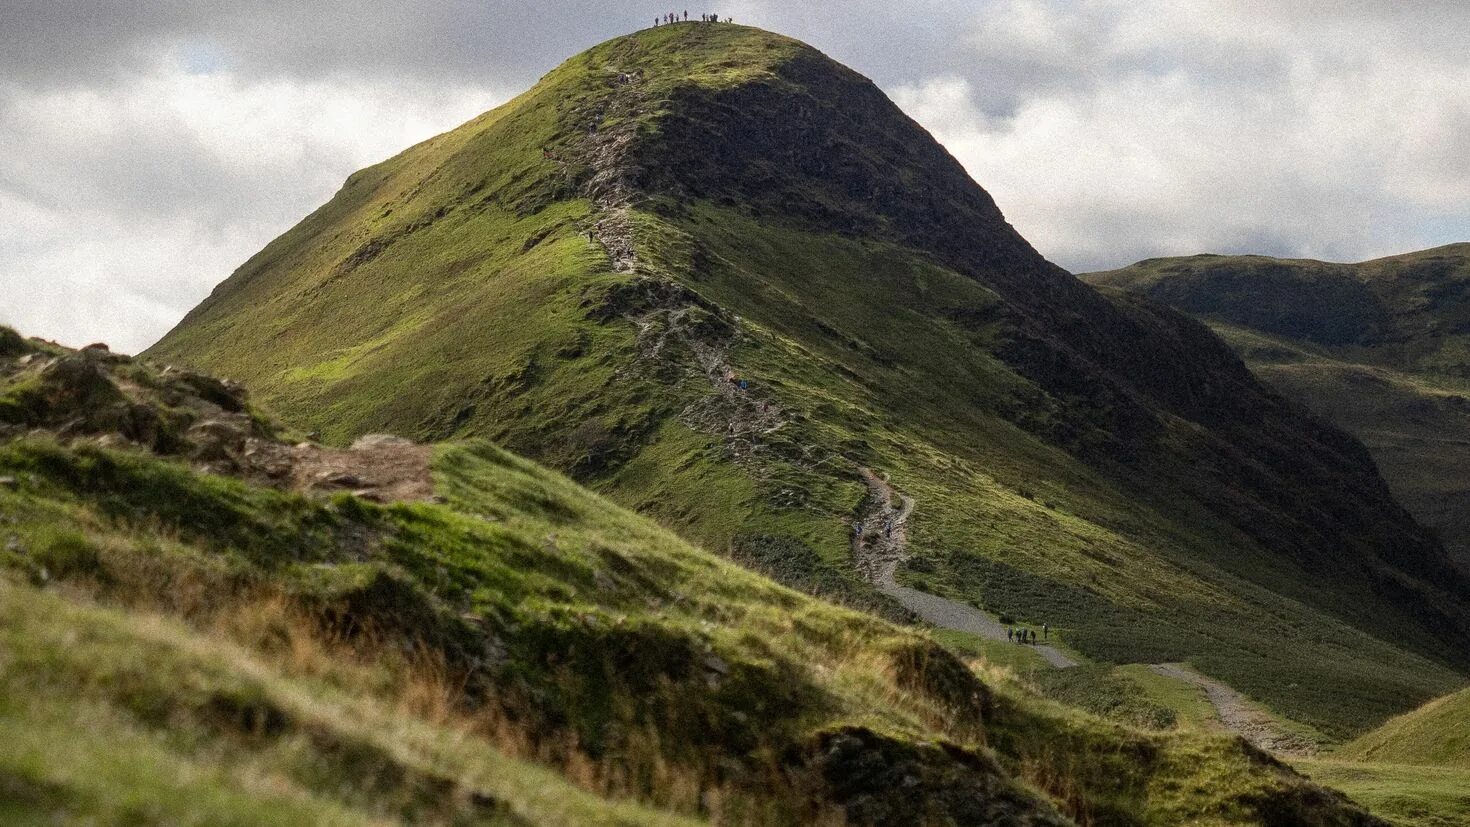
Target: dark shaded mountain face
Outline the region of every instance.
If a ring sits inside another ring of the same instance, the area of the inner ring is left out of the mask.
[[[244,265],[148,354],[237,378],[291,422],[344,442],[363,432],[395,431],[427,440],[481,434],[568,471],[617,499],[789,583],[880,612],[901,614],[853,570],[848,527],[866,494],[859,468],[876,468],[916,501],[905,583],[1069,628],[1069,642],[1094,657],[1120,661],[1186,660],[1327,731],[1352,731],[1453,683],[1470,639],[1464,584],[1435,541],[1393,501],[1361,444],[1257,382],[1233,351],[1201,324],[1141,297],[1098,293],[1036,254],[953,158],[866,80],[800,43],[745,27],[687,25],[621,37],[570,60],[512,102],[350,178],[334,199]]]
[[[1470,466],[1470,281],[1470,245],[1460,244],[1352,265],[1250,256],[1203,256],[1148,260],[1124,269],[1085,276],[1088,281],[1140,293],[1196,315],[1209,323],[1272,385],[1364,441],[1394,493],[1420,522],[1434,529],[1463,569],[1470,570],[1470,490],[1463,470]]]

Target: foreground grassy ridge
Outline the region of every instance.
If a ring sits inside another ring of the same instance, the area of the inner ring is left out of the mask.
[[[859,77],[792,41],[740,26],[678,26],[621,37],[570,60],[512,103],[352,177],[335,199],[247,263],[152,352],[242,379],[293,423],[339,441],[382,429],[425,439],[483,436],[560,469],[694,540],[797,587],[894,617],[893,608],[851,573],[848,526],[865,493],[856,468],[875,467],[917,500],[908,583],[1062,629],[1067,642],[1099,662],[1187,660],[1280,711],[1342,738],[1464,681],[1436,638],[1459,635],[1457,598],[1423,594],[1431,561],[1428,540],[1387,497],[1355,444],[1300,418],[1253,382],[1220,345],[1196,328],[1096,296],[1032,252],[955,162]],[[707,373],[727,366],[754,384],[739,398],[713,392]],[[597,238],[637,259],[620,272]],[[594,205],[621,187],[629,203]]]
[[[106,823],[240,824],[283,823],[342,824],[420,822],[515,824],[679,824],[681,819],[649,809],[601,800],[547,769],[511,759],[481,738],[442,719],[438,725],[414,717],[370,691],[388,675],[333,661],[301,635],[292,637],[294,668],[167,617],[91,605],[6,579],[0,582],[0,729],[7,747],[0,756],[0,814],[8,824],[61,819]],[[284,619],[255,609],[254,623],[280,624]]]
[[[17,441],[0,449],[0,472],[19,481],[0,490],[5,545],[0,646],[0,723],[23,747],[0,761],[13,812],[91,815],[108,822],[191,812],[328,821],[473,820],[542,823],[655,823],[664,816],[566,788],[528,760],[555,768],[583,788],[698,817],[770,822],[838,815],[860,824],[927,807],[932,817],[1051,819],[1050,796],[1064,812],[1101,823],[1171,823],[1182,815],[1224,825],[1294,811],[1309,823],[1348,823],[1355,810],[1268,761],[1216,736],[1139,732],[1040,701],[1019,689],[991,690],[923,636],[791,592],[715,558],[541,468],[485,445],[443,448],[437,472],[449,505],[375,507],[346,497],[321,504],[129,453]]]

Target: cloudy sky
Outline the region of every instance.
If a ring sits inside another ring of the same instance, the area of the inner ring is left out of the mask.
[[[1076,271],[1117,266],[1148,256],[1202,252],[1251,252],[1356,260],[1470,239],[1470,6],[1456,0],[1194,0],[942,0],[793,3],[788,0],[721,1],[703,8],[801,38],[868,75],[941,140],[994,196],[1013,224],[1052,260]],[[230,0],[5,0],[0,8],[0,322],[75,346],[101,339],[126,352],[146,348],[244,259],[328,198],[350,172],[493,107],[584,47],[651,22],[663,3],[546,0],[533,4],[483,0]]]

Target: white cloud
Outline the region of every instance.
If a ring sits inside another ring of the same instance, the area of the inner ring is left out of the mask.
[[[5,151],[0,154],[0,206],[8,225],[0,240],[0,321],[74,345],[103,339],[119,350],[136,351],[152,343],[244,259],[328,198],[349,173],[474,116],[505,97],[502,92],[413,82],[341,79],[295,82],[281,79],[244,81],[228,73],[192,74],[184,67],[162,67],[107,92],[87,88],[32,91],[11,88],[0,95]]]
[[[892,91],[896,101],[940,139],[995,198],[1014,225],[1044,253],[1074,270],[1118,265],[1146,256],[1214,251],[1248,251],[1357,260],[1470,237],[1470,170],[1470,57],[1459,53],[1391,49],[1397,38],[1372,31],[1383,19],[1343,22],[1301,37],[1297,18],[1232,14],[1231,4],[1190,4],[1187,16],[1176,3],[1085,3],[1064,17],[1050,4],[1011,0],[976,24],[968,44],[980,62],[1054,67],[1002,116],[987,113],[988,95],[968,71],[901,84]],[[1455,212],[1462,217],[1459,239],[1442,236]]]

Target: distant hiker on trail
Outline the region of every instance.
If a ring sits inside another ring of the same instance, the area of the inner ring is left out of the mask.
[[[683,14],[683,18],[686,22],[688,19],[688,11],[684,9]]]
[[[738,384],[739,389],[743,391],[748,390],[749,386],[749,382],[745,379],[741,379]]]
[[[892,518],[890,518],[885,521],[885,536],[890,537],[892,536],[893,524]]]
[[[1015,632],[1013,628],[1007,627],[1008,642],[1014,642],[1014,636]]]
[[[1043,626],[1043,638],[1049,640],[1049,628],[1048,624],[1044,623]]]

